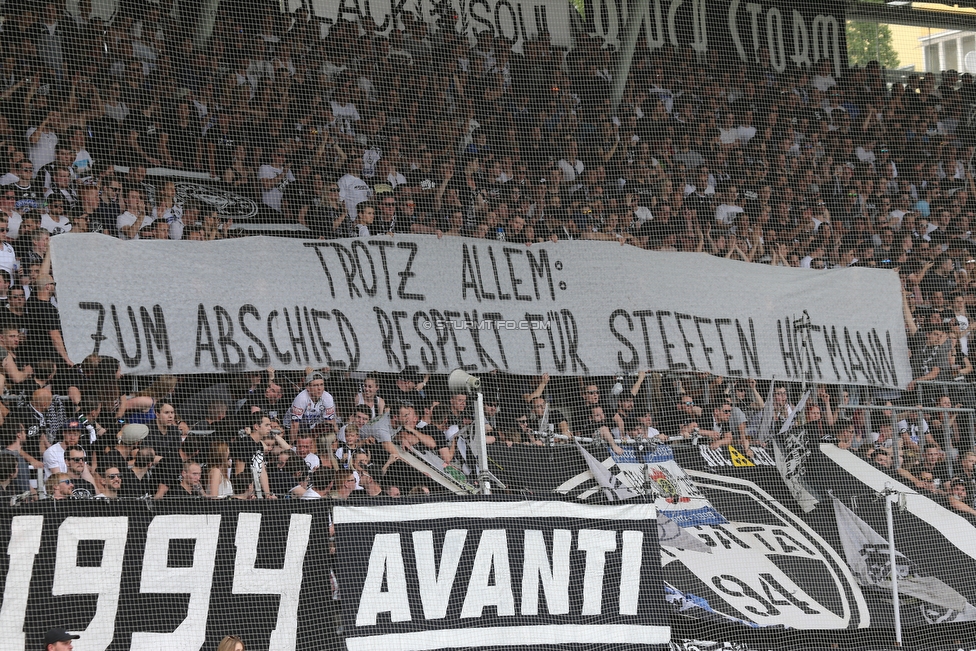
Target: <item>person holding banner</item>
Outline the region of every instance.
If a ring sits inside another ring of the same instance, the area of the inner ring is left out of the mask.
[[[697,429],[698,438],[705,437],[708,441],[700,441],[703,443],[707,443],[711,449],[716,449],[733,443],[733,433],[731,427],[732,406],[725,403],[716,403],[711,406],[712,420],[712,427],[709,429]]]
[[[790,416],[793,412],[794,406],[789,402],[787,389],[781,386],[774,389],[773,396],[773,417],[777,428],[783,424]]]

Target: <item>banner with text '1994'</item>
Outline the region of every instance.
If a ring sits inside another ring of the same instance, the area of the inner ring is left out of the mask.
[[[51,246],[64,338],[69,356],[76,362],[95,352],[119,358],[126,373],[193,373],[328,366],[335,369],[397,372],[410,365],[434,374],[459,367],[471,372],[503,371],[516,374],[607,375],[643,369],[708,372],[724,376],[768,378],[904,387],[911,379],[898,276],[892,271],[854,268],[822,271],[749,265],[701,254],[644,251],[597,242],[562,242],[531,246],[454,237],[396,236],[324,241],[259,238],[207,242],[121,241],[94,233],[53,239]]]
[[[466,647],[553,647],[600,644],[600,648],[666,649],[671,636],[665,609],[654,505],[650,504],[591,505],[552,501],[467,501],[375,506],[336,506],[333,511],[339,557],[336,567],[345,619],[346,644],[349,651],[395,648],[403,651]]]

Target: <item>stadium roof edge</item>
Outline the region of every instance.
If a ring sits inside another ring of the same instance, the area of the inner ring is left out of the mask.
[[[858,20],[900,25],[942,29],[952,29],[966,31],[976,31],[976,14],[966,10],[976,6],[976,2],[969,0],[965,4],[945,5],[945,10],[926,9],[918,8],[912,4],[902,5],[881,4],[865,2],[854,2],[848,5],[846,19],[851,20]]]

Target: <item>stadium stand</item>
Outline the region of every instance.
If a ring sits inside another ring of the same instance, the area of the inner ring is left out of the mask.
[[[442,499],[476,485],[465,429],[474,423],[473,398],[448,388],[447,378],[408,367],[398,374],[317,369],[198,375],[123,376],[119,360],[105,354],[71,360],[61,332],[49,241],[95,232],[123,240],[219,240],[269,234],[315,240],[412,235],[492,239],[517,246],[593,239],[614,247],[708,255],[748,264],[823,270],[862,266],[898,271],[914,379],[904,391],[641,370],[628,375],[594,377],[483,375],[490,454],[508,494],[548,494],[586,470],[574,439],[598,456],[624,463],[633,450],[673,450],[675,473],[776,466],[773,434],[795,422],[826,475],[855,466],[866,477],[893,482],[976,524],[976,376],[968,356],[969,312],[976,304],[976,194],[967,111],[976,103],[973,75],[924,73],[890,85],[876,61],[836,77],[829,63],[777,72],[763,48],[753,65],[711,65],[688,47],[649,50],[639,42],[621,104],[612,108],[612,58],[599,39],[582,36],[568,52],[541,38],[514,43],[483,30],[475,41],[404,16],[404,28],[383,37],[363,34],[357,22],[338,21],[324,36],[303,10],[246,18],[223,2],[206,48],[154,4],[127,4],[109,23],[49,3],[4,6],[0,109],[0,359],[1,498],[26,510],[63,500],[303,500]],[[753,480],[794,512],[806,511],[778,477]],[[446,479],[407,462],[405,450],[443,461]],[[701,607],[722,636],[734,617]],[[976,610],[964,598],[965,608],[944,608],[960,621],[976,620]],[[673,590],[668,603],[691,609],[695,594]],[[701,489],[717,504],[722,487]],[[577,495],[593,483],[560,491]]]

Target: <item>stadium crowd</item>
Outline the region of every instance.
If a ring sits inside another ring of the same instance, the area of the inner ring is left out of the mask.
[[[968,349],[969,310],[976,304],[976,186],[970,169],[974,140],[967,119],[976,94],[973,76],[947,71],[889,85],[876,61],[835,78],[829,62],[777,73],[763,49],[754,65],[727,65],[736,58],[711,50],[703,60],[686,48],[638,49],[619,107],[612,107],[613,60],[598,40],[581,37],[573,50],[562,52],[543,39],[514,44],[481,31],[474,42],[404,15],[404,28],[379,37],[343,20],[324,31],[303,11],[246,16],[222,3],[208,47],[194,48],[193,30],[162,13],[158,4],[124,3],[109,24],[93,17],[89,0],[70,13],[58,2],[4,6],[0,102],[0,358],[4,394],[0,486],[4,497],[28,492],[31,466],[46,468],[48,496],[125,496],[298,497],[425,493],[437,488],[400,458],[394,443],[431,452],[462,471],[469,466],[459,429],[472,421],[468,399],[410,368],[396,377],[265,373],[219,378],[132,379],[132,392],[123,391],[118,362],[107,357],[70,360],[61,336],[48,251],[50,238],[95,231],[123,239],[214,240],[243,234],[211,204],[178,195],[176,181],[187,175],[256,202],[265,223],[301,225],[312,238],[411,234],[497,238],[520,244],[588,238],[653,250],[696,252],[750,263],[818,269],[857,266],[896,268],[903,282],[905,320],[919,392],[852,396],[842,387],[819,390],[801,418],[817,437],[852,449],[917,486],[957,495],[950,504],[976,514],[971,425],[921,417],[912,404],[976,407]],[[493,445],[544,445],[554,440],[539,422],[551,423],[560,440],[591,435],[616,450],[634,439],[687,440],[718,447],[734,443],[750,455],[765,400],[757,383],[711,377],[663,378],[649,389],[641,372],[630,391],[610,392],[613,380],[518,378],[492,382],[487,409]],[[856,402],[889,399],[895,425],[870,426]],[[790,416],[796,387],[779,386],[772,395],[777,423]],[[385,411],[392,417],[389,429],[367,424]],[[901,462],[896,470],[884,458],[897,446]]]

